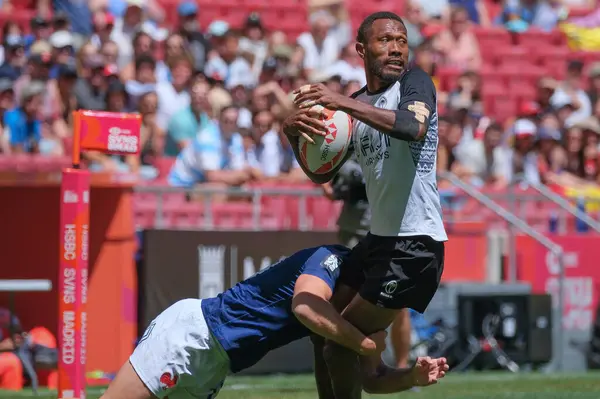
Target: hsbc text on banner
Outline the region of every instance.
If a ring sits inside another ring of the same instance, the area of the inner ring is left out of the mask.
[[[59,315],[58,338],[60,351],[58,364],[59,368],[58,395],[59,399],[76,398],[85,399],[86,330],[87,322],[86,306],[87,296],[89,225],[89,198],[90,176],[88,171],[72,169],[66,169],[63,173],[61,188],[60,237],[59,296]]]

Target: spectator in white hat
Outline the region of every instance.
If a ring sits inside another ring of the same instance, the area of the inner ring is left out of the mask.
[[[52,58],[55,65],[52,69],[50,73],[51,78],[56,78],[58,71],[56,64],[64,64],[69,62],[72,60],[74,52],[73,37],[69,31],[64,30],[55,32],[49,37],[49,42],[52,47]]]
[[[508,165],[504,173],[504,178],[510,183],[523,180],[531,184],[540,184],[541,182],[538,166],[538,159],[537,154],[534,150],[537,132],[537,127],[534,122],[528,119],[519,119],[515,121],[512,129],[513,147],[507,150],[508,156],[512,161]]]

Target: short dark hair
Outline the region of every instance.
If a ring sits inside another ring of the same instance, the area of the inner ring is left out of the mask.
[[[154,69],[156,68],[156,62],[152,54],[146,53],[144,53],[135,58],[135,70],[139,69],[142,65],[147,65]]]
[[[152,39],[153,47],[154,45],[154,40],[150,34],[142,30],[138,30],[134,35],[132,41],[133,46],[136,46],[138,42],[142,37],[146,36]]]
[[[361,43],[365,43],[367,39],[368,32],[376,20],[387,19],[397,21],[404,25],[402,18],[396,14],[392,12],[384,11],[380,11],[371,14],[364,19],[359,28],[356,40]]]
[[[502,125],[495,121],[492,121],[488,127],[486,128],[485,133],[487,133],[490,131],[498,131],[503,132],[504,130],[502,126]]]

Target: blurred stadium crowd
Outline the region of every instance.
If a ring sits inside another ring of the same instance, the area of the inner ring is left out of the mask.
[[[503,187],[523,175],[528,181],[582,187],[600,183],[599,139],[600,135],[600,58],[594,37],[600,36],[600,12],[594,0],[406,0],[402,1],[296,0],[273,3],[267,0],[188,1],[172,0],[30,0],[2,0],[2,48],[0,55],[0,170],[55,170],[68,164],[73,109],[139,112],[142,117],[142,156],[116,157],[91,152],[83,156],[92,171],[136,172],[143,180],[181,186],[207,183],[236,186],[257,181],[294,183],[305,180],[279,127],[292,106],[290,92],[303,84],[320,82],[348,95],[366,84],[361,60],[354,51],[353,34],[363,17],[372,12],[387,9],[403,15],[407,27],[412,61],[432,75],[437,86],[440,115],[439,171],[449,170],[475,184]]]

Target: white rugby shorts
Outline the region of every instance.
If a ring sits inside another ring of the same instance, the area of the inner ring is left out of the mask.
[[[149,390],[159,398],[177,399],[190,398],[212,399],[217,396],[229,371],[229,360],[227,354],[210,332],[204,317],[199,299],[186,299],[173,304],[151,322],[129,360],[137,374]]]

